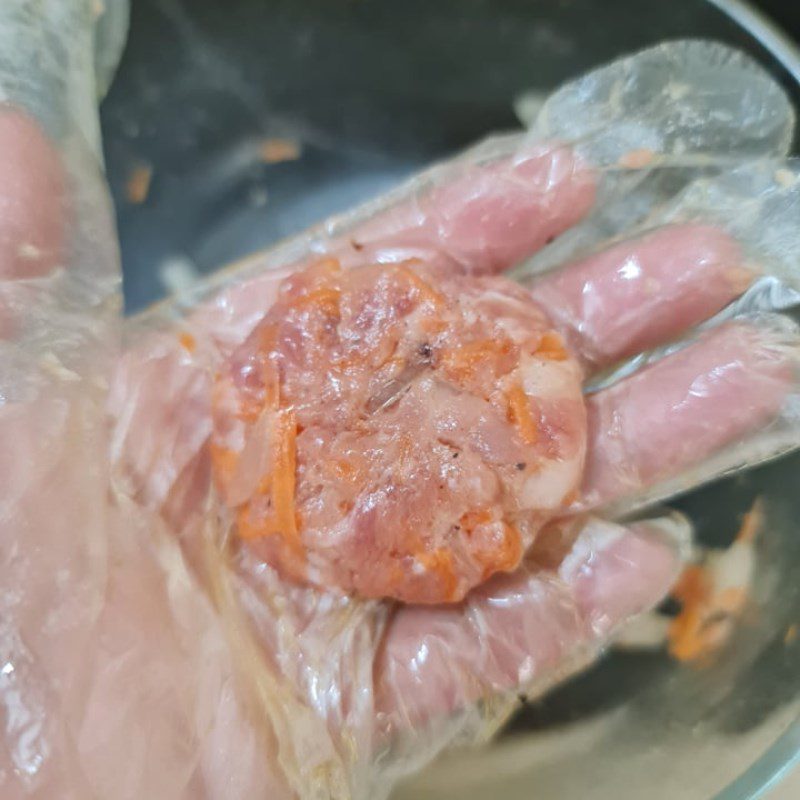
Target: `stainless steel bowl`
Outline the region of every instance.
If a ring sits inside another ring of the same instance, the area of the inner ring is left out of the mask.
[[[247,254],[383,190],[434,159],[457,150],[494,130],[516,126],[513,99],[524,90],[546,90],[594,65],[662,39],[690,36],[713,38],[739,46],[763,61],[796,99],[800,96],[800,60],[789,41],[738,0],[642,3],[637,0],[275,0],[137,0],[133,3],[130,41],[102,114],[108,170],[117,206],[128,308],[135,311],[162,295],[167,288]],[[723,655],[708,669],[686,669],[660,654],[612,654],[587,673],[519,712],[495,745],[477,753],[452,755],[398,792],[400,798],[683,798],[739,800],[756,797],[800,757],[800,643],[785,634],[800,618],[800,458],[795,456],[682,497],[675,504],[692,515],[703,543],[726,544],[757,495],[764,498],[769,520],[759,543],[759,573],[753,613]],[[271,163],[261,148],[266,139],[287,139],[300,144],[302,158]]]

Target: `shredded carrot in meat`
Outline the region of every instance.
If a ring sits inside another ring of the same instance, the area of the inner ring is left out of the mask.
[[[535,351],[535,355],[541,358],[556,361],[564,361],[569,357],[563,341],[559,334],[553,331],[548,331],[542,336],[538,345]]]
[[[508,413],[510,421],[516,426],[524,442],[530,445],[536,444],[538,437],[538,428],[531,409],[531,402],[520,384],[516,383],[507,391]]]
[[[258,330],[259,351],[268,352],[274,349],[277,341],[278,330],[277,325],[274,324],[262,325]]]
[[[400,374],[407,365],[407,360],[405,357],[397,355],[391,355],[375,367],[376,370],[384,370],[391,373]]]
[[[215,481],[218,488],[221,492],[226,492],[229,485],[233,478],[239,458],[239,454],[233,450],[222,446],[214,442],[211,442],[209,448]]]
[[[295,508],[296,461],[296,442],[297,424],[294,412],[285,408],[277,413],[274,429],[272,472],[263,478],[259,489],[268,488],[271,494],[272,512],[268,518],[262,521],[252,520],[252,508],[250,503],[245,504],[239,511],[237,519],[237,534],[244,539],[254,539],[272,535],[280,535],[297,555],[302,551],[299,535],[297,514]]]
[[[340,291],[338,289],[326,288],[319,288],[301,296],[294,301],[293,307],[300,309],[311,308],[317,307],[324,313],[329,316],[339,316]]]
[[[455,600],[458,587],[458,579],[455,571],[453,559],[451,552],[445,549],[439,548],[430,553],[423,553],[417,556],[419,562],[428,570],[436,573],[442,583],[445,595],[448,601]]]
[[[391,338],[380,343],[373,351],[375,358],[375,369],[381,369],[388,366],[389,367],[402,368],[406,363],[405,357],[397,354],[399,342],[399,338],[395,337]]]
[[[480,525],[488,523],[492,521],[492,516],[491,512],[485,509],[475,510],[464,513],[459,520],[459,524],[467,533],[471,533],[474,529]]]
[[[576,487],[567,493],[564,497],[562,501],[562,508],[567,508],[575,503],[579,500],[581,493],[580,488]]]
[[[320,259],[319,261],[314,264],[314,268],[325,273],[330,277],[341,274],[342,269],[341,264],[338,259],[329,256]]]
[[[307,274],[310,279],[310,287],[315,288],[337,288],[337,281],[343,271],[339,259],[327,256],[319,259],[307,270]]]
[[[266,534],[263,524],[253,522],[251,514],[251,503],[246,503],[238,509],[236,519],[236,533],[239,538],[246,541],[251,541],[262,537]]]
[[[345,516],[350,513],[354,505],[351,501],[347,500],[342,500],[338,502],[337,507],[340,513]],[[300,526],[299,517],[298,515],[298,527]]]
[[[392,589],[395,589],[403,583],[405,579],[405,572],[398,562],[393,562],[388,565],[387,585]]]
[[[416,291],[422,301],[427,301],[436,307],[441,307],[444,303],[444,297],[424,280],[412,269],[405,264],[401,264],[396,267],[398,273],[408,281]]]
[[[522,541],[521,536],[517,528],[509,523],[503,522],[503,529],[504,537],[500,547],[492,554],[492,558],[487,561],[484,573],[484,580],[496,572],[507,572],[516,568],[519,564],[522,557]]]
[[[280,404],[280,376],[277,364],[270,357],[264,361],[262,368],[262,379],[264,386],[264,401],[263,408],[277,409]]]
[[[522,538],[518,529],[513,525],[509,523],[504,523],[504,535],[503,546],[498,552],[498,557],[496,561],[496,567],[498,571],[509,571],[515,569],[519,564],[522,557]]]
[[[507,340],[500,341],[487,339],[466,343],[456,348],[448,349],[442,354],[441,365],[450,376],[459,382],[473,378],[477,369],[491,360],[496,360],[511,352],[511,343]]]
[[[486,509],[480,509],[467,512],[460,517],[459,525],[470,537],[474,530],[480,526],[489,524],[502,525],[503,540],[496,546],[492,545],[490,549],[482,545],[474,548],[472,552],[475,559],[484,566],[483,577],[484,581],[498,571],[511,571],[517,567],[522,557],[522,540],[518,529],[513,525],[504,521],[500,523],[494,521],[492,513]]]
[[[178,340],[181,346],[189,353],[193,353],[196,348],[196,341],[194,337],[187,332],[183,332],[179,334]]]
[[[256,488],[255,493],[256,495],[265,496],[270,495],[272,488],[272,476],[271,472],[266,474],[262,475]]]
[[[441,319],[437,317],[427,317],[422,319],[419,324],[421,329],[432,337],[444,331],[447,327],[446,323]]]
[[[275,441],[273,454],[272,497],[277,530],[289,543],[296,547],[299,543],[294,504],[296,473],[296,442],[297,424],[294,412],[290,410],[283,410],[278,413],[274,431]]]

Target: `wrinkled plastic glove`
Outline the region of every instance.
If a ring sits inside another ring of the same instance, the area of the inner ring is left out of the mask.
[[[48,121],[22,92],[0,115],[0,306],[4,340],[0,352],[0,449],[2,588],[0,595],[0,787],[4,798],[130,798],[377,797],[452,742],[477,740],[492,732],[513,707],[517,691],[539,692],[594,659],[621,623],[662,599],[680,570],[685,523],[671,516],[624,525],[586,513],[626,509],[793,446],[797,333],[787,321],[752,311],[786,303],[790,288],[764,292],[758,274],[789,272],[782,247],[770,248],[744,223],[758,186],[758,211],[797,203],[794,172],[770,159],[784,155],[792,118],[779,91],[750,64],[718,49],[675,45],[610,67],[554,97],[534,135],[495,142],[425,176],[391,198],[310,233],[201,289],[191,303],[170,304],[124,324],[120,318],[118,272],[108,205],[84,127],[71,117]],[[210,479],[211,388],[215,374],[269,310],[284,277],[327,252],[346,265],[444,256],[468,272],[497,272],[521,263],[557,235],[564,265],[540,275],[535,261],[517,273],[560,330],[598,391],[587,396],[588,443],[582,485],[517,571],[493,578],[457,605],[430,607],[371,601],[293,584],[256,558],[234,535]],[[671,193],[699,169],[709,173],[657,219],[664,191],[657,162],[673,155]],[[665,122],[660,92],[672,92],[683,127]],[[759,162],[733,175],[720,175],[731,155]],[[664,345],[668,348],[632,360],[606,379],[596,377],[622,359]],[[753,96],[725,94],[726,81],[753,81]],[[579,249],[587,255],[563,258],[574,225]],[[558,111],[574,126],[574,136],[552,120]],[[650,102],[633,99],[639,79]],[[696,81],[682,85],[669,70]],[[580,114],[567,113],[580,96]]]

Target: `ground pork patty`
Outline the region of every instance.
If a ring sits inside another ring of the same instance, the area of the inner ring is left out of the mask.
[[[225,504],[235,512],[237,537],[258,555],[290,578],[367,597],[390,597],[414,603],[454,602],[496,572],[514,570],[539,529],[556,513],[580,483],[586,444],[586,416],[581,391],[581,369],[526,290],[505,278],[469,276],[417,262],[343,269],[330,258],[285,279],[273,308],[220,372],[213,391],[214,427],[212,451],[215,479]]]

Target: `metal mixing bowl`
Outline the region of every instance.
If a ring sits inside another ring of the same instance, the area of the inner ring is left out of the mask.
[[[763,61],[797,100],[800,64],[790,46],[739,2],[591,0],[133,0],[130,43],[102,112],[108,171],[117,206],[128,309],[138,310],[196,271],[208,272],[379,192],[433,160],[463,147],[489,132],[516,126],[513,100],[523,90],[546,90],[594,65],[662,39],[689,36],[708,37],[738,45]],[[799,458],[794,456],[693,493],[673,503],[692,515],[703,543],[729,542],[756,496],[764,497],[769,519],[759,542],[759,574],[753,611],[719,660],[704,670],[675,665],[662,654],[612,654],[587,673],[519,712],[495,744],[477,753],[452,755],[397,792],[399,798],[610,798],[631,797],[741,800],[757,796],[796,760],[800,751],[800,644],[784,635],[800,618]],[[300,142],[303,158],[272,164],[257,156],[261,142],[272,137]]]

